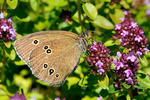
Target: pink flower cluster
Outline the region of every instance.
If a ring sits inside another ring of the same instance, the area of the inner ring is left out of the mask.
[[[16,36],[16,33],[14,29],[13,28],[12,23],[12,19],[11,18],[7,19],[4,18],[4,14],[2,13],[0,13],[0,39],[5,40],[3,41],[14,40]]]
[[[120,86],[120,88],[122,84],[120,83],[126,82],[128,84],[133,84],[136,82],[136,78],[135,78],[137,70],[138,72],[139,67],[139,63],[136,56],[135,56],[133,52],[125,53],[121,54],[120,52],[117,52],[117,59],[114,59],[115,66],[116,70],[115,68],[116,75],[115,80],[115,87],[116,87]]]
[[[88,62],[91,67],[92,65],[92,70],[95,72],[99,73],[101,75],[105,73],[106,71],[110,69],[111,62],[113,61],[109,54],[110,53],[109,49],[108,49],[99,42],[97,43],[98,42],[93,42],[93,43],[89,50],[90,54],[88,60],[87,58],[87,62]],[[97,68],[94,67],[95,65],[96,67]]]
[[[128,48],[130,52],[131,51],[134,52],[137,57],[141,57],[140,56],[145,54],[150,51],[147,49],[148,45],[147,44],[147,40],[144,34],[144,30],[139,27],[136,22],[134,22],[131,16],[128,12],[129,11],[124,11],[125,16],[126,17],[122,18],[121,19],[122,22],[118,24],[115,25],[116,36],[114,36],[114,38],[119,40],[120,41],[122,46]]]

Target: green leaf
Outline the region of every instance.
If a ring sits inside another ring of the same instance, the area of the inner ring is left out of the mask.
[[[40,85],[48,86],[50,85],[46,83],[38,79],[37,78],[36,82],[42,84]]]
[[[95,6],[93,4],[89,3],[84,3],[86,4],[82,4],[84,5],[82,6],[84,11],[89,18],[93,20],[96,19],[97,15],[97,10]]]
[[[9,40],[8,42],[4,42],[5,46],[8,48],[12,47],[11,46],[11,42]]]
[[[7,4],[8,4],[10,8],[15,9],[17,7],[18,1],[19,0],[7,0]]]
[[[126,100],[131,100],[129,93],[126,97]]]
[[[128,84],[124,82],[123,85],[126,89],[128,89],[132,86],[130,85],[128,85]]]
[[[109,40],[105,42],[104,45],[105,46],[113,46],[114,45],[113,40]]]
[[[115,88],[113,84],[109,86],[109,91],[107,92],[111,93],[115,93]]]
[[[79,23],[79,21],[78,10],[72,17],[73,20]],[[81,14],[81,20],[83,20],[83,16]]]
[[[95,100],[99,97],[94,97],[86,96],[81,99],[82,100]]]
[[[112,23],[107,19],[104,17],[100,15],[96,16],[98,17],[93,21],[93,24],[102,28],[106,29],[110,30],[108,29],[113,29],[114,27]]]
[[[116,24],[121,23],[120,17],[121,18],[125,17],[124,16],[124,15],[123,11],[119,9],[115,9],[115,12],[112,14],[111,12],[109,15],[114,23]]]
[[[79,65],[75,71],[75,73],[79,75],[81,77],[79,78],[84,78],[84,74],[82,72],[82,67]]]
[[[34,25],[35,29],[39,30],[39,31],[44,29],[45,28],[49,27],[49,23],[46,19],[46,21],[40,21],[36,24]]]
[[[79,84],[79,86],[83,87],[87,87],[88,81],[87,82],[88,76],[86,76],[80,80],[78,84]]]
[[[77,84],[78,83],[80,79],[76,77],[69,77],[67,78],[68,82],[68,88],[69,90],[71,86]]]
[[[146,57],[145,56],[141,59],[140,60],[142,67],[144,66],[145,67],[149,66],[148,65],[148,61]]]
[[[15,17],[16,19],[21,22],[28,22],[32,19],[30,18],[32,17],[28,16],[25,18],[20,18],[16,16]]]
[[[10,56],[9,56],[11,60],[14,60],[16,58],[16,54],[14,49],[12,50],[11,51]]]
[[[150,79],[146,74],[146,77],[142,77],[139,75],[137,76],[138,82],[143,84],[148,88],[150,88]],[[139,71],[141,73],[145,75],[145,72]]]
[[[15,61],[14,63],[19,66],[24,65],[26,64],[21,60],[19,61]]]
[[[14,83],[18,86],[24,90],[24,93],[28,93],[27,92],[30,88],[32,83],[32,79],[30,78],[25,78],[19,75],[14,74],[16,75],[12,76],[14,77]],[[18,80],[19,80],[19,81],[18,82]]]
[[[38,4],[38,0],[30,0],[30,4],[31,8],[35,11],[37,11],[39,6]]]
[[[106,74],[103,80],[98,80],[98,82],[102,89],[110,89],[108,88],[109,84],[109,79],[107,75]]]

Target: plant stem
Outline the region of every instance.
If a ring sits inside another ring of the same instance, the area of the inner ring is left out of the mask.
[[[83,31],[83,24],[81,18],[81,10],[80,6],[81,0],[78,0],[78,5],[77,3],[78,8],[78,12],[79,24],[80,22],[82,33]]]
[[[129,88],[128,91],[128,92],[130,96],[131,100],[133,100],[132,89],[133,88]]]
[[[3,43],[2,50],[3,52],[2,56],[3,54],[2,58],[2,62],[1,73],[0,80],[2,81],[4,73],[5,67],[6,54],[5,53],[5,45],[3,41],[2,45]]]
[[[1,10],[2,13],[5,9],[6,4],[6,0],[4,0]]]

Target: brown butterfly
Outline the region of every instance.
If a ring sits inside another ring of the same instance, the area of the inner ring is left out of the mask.
[[[74,33],[65,31],[40,31],[42,32],[37,32],[24,36],[20,38],[15,41],[15,49],[20,58],[27,64],[32,71],[33,74],[41,80],[49,84],[54,85],[59,85],[63,83],[68,75],[73,71],[74,71],[78,64],[80,60],[81,53],[86,51],[87,42],[86,42],[85,38]]]

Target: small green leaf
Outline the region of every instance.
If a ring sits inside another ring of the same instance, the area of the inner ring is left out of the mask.
[[[79,86],[83,87],[87,87],[88,81],[87,82],[88,76],[86,76],[80,80],[78,84],[79,84]]]
[[[139,75],[137,76],[138,82],[143,84],[148,88],[150,88],[150,78],[148,76],[144,77],[142,77]],[[145,72],[139,71],[141,73],[145,75]]]
[[[24,90],[24,93],[28,93],[27,92],[31,86],[32,84],[32,79],[30,78],[25,78],[19,75],[16,74],[12,77],[14,77],[14,83],[18,86]],[[19,80],[19,81],[18,82],[18,80]]]
[[[121,23],[120,17],[121,18],[125,17],[124,16],[124,15],[123,11],[119,9],[115,9],[115,12],[112,14],[111,12],[109,15],[114,23],[116,24]]]
[[[16,58],[16,54],[14,48],[12,51],[11,49],[10,58],[12,60],[14,60]]]
[[[95,100],[99,97],[94,97],[86,96],[81,99],[82,100]]]
[[[37,11],[39,6],[38,4],[38,0],[30,0],[30,4],[31,8],[35,11]]]
[[[126,97],[126,100],[131,100],[129,93]]]
[[[75,71],[75,73],[79,75],[81,77],[79,78],[84,78],[84,74],[82,72],[82,67],[79,65]]]
[[[82,4],[84,5],[82,6],[84,11],[89,18],[93,20],[96,19],[97,15],[97,10],[95,6],[93,4],[89,3],[84,3],[86,4]]]
[[[141,59],[140,60],[142,67],[144,66],[145,67],[149,66],[148,65],[148,61],[146,57],[145,56]]]
[[[128,85],[128,84],[124,82],[123,85],[126,89],[128,89],[132,86],[130,85]]]
[[[93,21],[93,24],[102,28],[107,29],[113,29],[114,27],[112,23],[104,17],[100,15],[96,16],[98,17]]]
[[[7,4],[8,4],[10,8],[15,9],[17,7],[18,1],[19,0],[7,0]]]
[[[109,86],[109,93],[115,93],[115,88],[113,84]]]
[[[77,84],[78,83],[80,79],[76,77],[69,77],[67,78],[68,82],[68,88],[69,90],[71,86]]]
[[[113,40],[109,40],[105,42],[104,45],[105,46],[113,46],[114,45]]]
[[[107,75],[106,74],[103,80],[98,80],[99,83],[102,89],[108,89],[109,83],[109,79]]]
[[[78,12],[76,12],[72,17],[73,20],[79,23],[79,19]],[[81,14],[81,20],[83,20],[83,16]]]
[[[21,60],[19,61],[15,61],[14,63],[19,66],[24,65],[26,64]]]
[[[4,42],[5,46],[8,48],[12,47],[11,46],[11,42],[9,40],[8,42]]]

